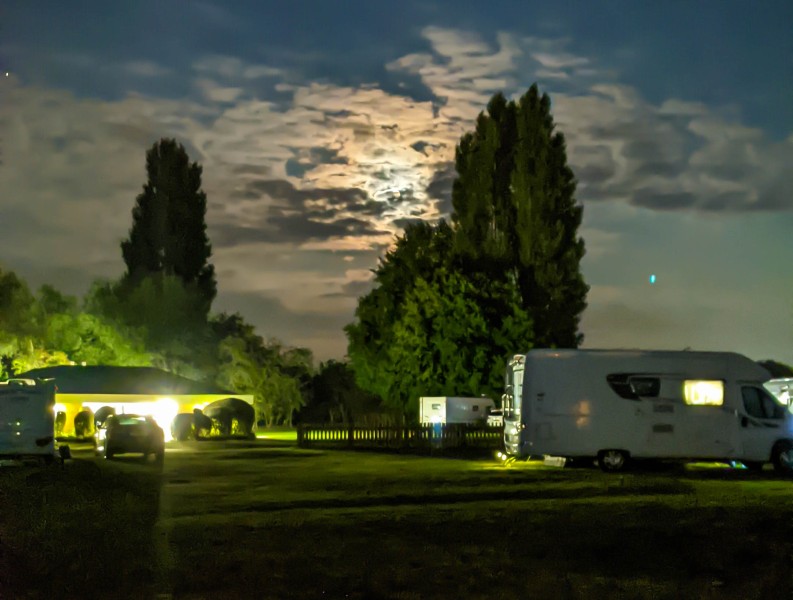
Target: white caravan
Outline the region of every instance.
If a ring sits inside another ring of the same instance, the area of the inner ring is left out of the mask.
[[[771,377],[766,370],[745,356],[726,352],[596,350],[556,350],[542,349],[515,356],[506,369],[506,392],[503,397],[505,451],[508,456],[531,457],[597,458],[602,470],[619,471],[630,459],[659,459],[737,461],[752,469],[760,469],[769,460],[778,471],[793,472],[793,415],[762,385]]]
[[[485,397],[421,397],[419,401],[420,409],[420,424],[468,423],[472,424],[485,422],[490,412],[494,407],[494,401]]]
[[[34,458],[50,463],[55,457],[54,420],[55,386],[51,383],[28,379],[12,379],[0,382],[0,457],[15,459]]]

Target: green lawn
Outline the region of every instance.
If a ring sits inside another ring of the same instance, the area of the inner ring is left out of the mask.
[[[530,463],[515,464],[373,453],[301,450],[283,441],[267,439],[249,442],[173,444],[161,473],[155,467],[125,460],[110,464],[79,459],[65,469],[0,469],[0,571],[11,574],[0,589],[0,597],[39,597],[153,597],[156,593],[182,598],[768,598],[791,597],[793,565],[792,481],[772,475],[706,467],[610,475],[591,469],[556,469]]]

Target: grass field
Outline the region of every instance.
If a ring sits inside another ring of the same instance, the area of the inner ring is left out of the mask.
[[[0,597],[64,598],[402,598],[790,598],[793,594],[793,482],[773,475],[704,467],[607,475],[593,469],[555,469],[522,462],[506,467],[496,462],[366,453],[297,450],[291,443],[266,440],[252,442],[183,444],[169,451],[162,471],[136,461],[100,462],[85,457],[61,469],[0,469],[0,571],[3,575]]]

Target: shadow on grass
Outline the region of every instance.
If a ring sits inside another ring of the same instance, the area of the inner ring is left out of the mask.
[[[293,500],[287,501],[268,501],[250,502],[241,508],[236,508],[234,512],[271,512],[310,509],[347,509],[406,506],[453,505],[480,502],[493,502],[539,500],[563,500],[612,497],[652,497],[692,494],[691,485],[674,480],[645,482],[635,480],[627,484],[618,480],[614,480],[563,488],[544,487],[536,488],[522,486],[511,489],[500,488],[479,490],[470,487],[464,491],[408,494],[404,493],[394,493],[386,495],[371,494],[368,490],[359,496]],[[228,508],[208,509],[203,514],[224,514]]]
[[[118,471],[94,460],[75,460],[61,466],[0,472],[3,509],[0,513],[0,554],[4,563],[4,577],[0,578],[0,598],[103,598],[144,597],[158,587],[163,576],[158,571],[157,550],[154,543],[154,527],[159,513],[160,471],[138,463],[139,469]]]

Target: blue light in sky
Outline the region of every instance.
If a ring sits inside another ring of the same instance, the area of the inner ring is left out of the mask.
[[[656,281],[656,276],[655,274],[651,274],[649,277],[649,282],[650,284],[654,284]]]

